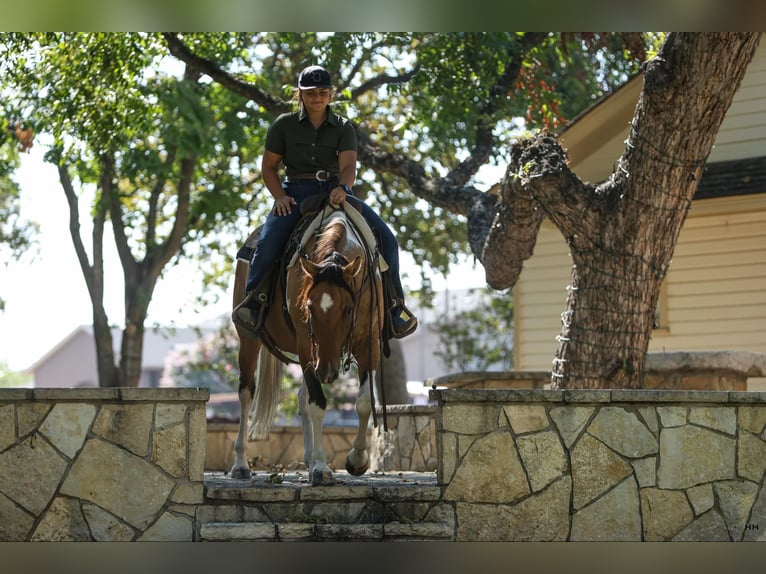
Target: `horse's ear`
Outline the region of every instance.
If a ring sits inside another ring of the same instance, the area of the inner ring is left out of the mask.
[[[306,274],[313,277],[317,274],[319,267],[316,263],[304,257],[299,257],[300,264]]]
[[[363,262],[363,258],[361,256],[357,256],[353,261],[346,265],[343,269],[344,276],[349,277],[353,277],[361,270]]]

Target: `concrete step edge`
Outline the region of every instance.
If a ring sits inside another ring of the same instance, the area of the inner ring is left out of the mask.
[[[388,538],[394,539],[441,540],[451,540],[455,531],[451,524],[439,522],[401,523],[283,523],[266,521],[254,522],[210,522],[202,524],[200,531],[200,540],[211,541],[256,540],[301,540],[328,539],[373,540]]]

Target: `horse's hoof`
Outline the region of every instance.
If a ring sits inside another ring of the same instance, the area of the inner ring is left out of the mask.
[[[346,457],[345,462],[345,468],[348,473],[354,476],[360,476],[364,474],[368,470],[369,466],[369,457],[366,461],[362,466],[354,466],[351,462],[349,457]]]
[[[327,470],[313,470],[311,473],[311,486],[327,486],[335,484],[335,479],[331,471]]]
[[[251,473],[248,467],[232,467],[230,474],[232,479],[240,479],[238,480],[247,479],[251,479]]]

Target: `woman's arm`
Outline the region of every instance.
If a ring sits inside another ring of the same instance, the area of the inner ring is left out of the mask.
[[[282,187],[279,176],[279,167],[283,156],[267,150],[264,153],[261,164],[261,170],[264,183],[268,190],[275,200],[273,211],[276,215],[286,215],[291,213],[292,206],[297,204],[295,199],[288,195],[286,193]]]
[[[330,202],[338,205],[342,204],[346,197],[346,193],[342,187],[344,185],[352,187],[356,178],[357,151],[353,150],[341,151],[338,156],[339,164],[339,184],[330,193]]]

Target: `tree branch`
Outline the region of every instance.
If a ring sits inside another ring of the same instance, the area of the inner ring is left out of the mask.
[[[487,238],[483,253],[488,282],[494,288],[500,289],[513,286],[518,278],[524,261],[532,255],[538,231],[544,217],[548,217],[559,229],[567,240],[589,241],[588,235],[598,229],[596,218],[602,215],[608,202],[604,201],[606,193],[599,195],[593,186],[584,184],[568,167],[566,153],[552,134],[544,133],[520,140],[511,146],[511,157],[501,193],[502,203]]]
[[[105,153],[100,156],[102,200],[109,210],[115,240],[115,244],[123,269],[126,285],[132,285],[139,270],[138,264],[130,249],[122,217],[122,208],[119,196],[115,191],[113,178],[114,174],[114,159]]]
[[[351,90],[350,95],[351,93],[350,99],[355,100],[365,93],[376,89],[384,85],[405,83],[412,79],[420,70],[420,66],[416,65],[413,69],[395,76],[384,74],[378,76],[370,79],[363,83],[358,87]]]
[[[193,53],[175,33],[162,33],[168,45],[169,50],[172,55],[185,63],[194,70],[207,75],[224,87],[235,93],[252,100],[273,114],[285,113],[291,110],[290,102],[277,98],[255,86],[237,79],[209,60]]]
[[[189,217],[191,188],[197,161],[197,157],[189,157],[181,160],[181,173],[178,185],[178,204],[172,229],[166,241],[161,245],[151,263],[150,273],[155,280],[164,266],[180,248],[186,231]]]
[[[468,218],[469,243],[474,254],[485,264],[485,245],[492,221],[496,221],[496,199],[466,184],[481,166],[485,164],[491,153],[495,143],[493,135],[494,124],[491,119],[497,112],[503,99],[507,98],[517,79],[526,53],[546,38],[546,33],[529,33],[521,37],[518,45],[508,56],[508,63],[497,84],[491,88],[489,100],[483,104],[481,116],[476,125],[475,144],[468,157],[441,179],[427,177],[423,166],[403,155],[383,150],[372,141],[370,135],[356,126],[358,145],[358,158],[361,164],[379,173],[389,173],[406,181],[414,195],[432,204]],[[289,111],[290,103],[273,97],[256,87],[236,79],[212,62],[193,53],[176,34],[163,33],[171,54],[192,67],[209,76],[230,90],[254,101],[273,114]],[[416,66],[411,71],[395,76],[381,75],[366,82],[351,92],[352,98],[386,83],[409,81],[420,68]]]
[[[101,260],[94,261],[94,265],[91,265],[80,234],[79,211],[78,199],[68,172],[64,165],[58,163],[57,167],[60,181],[66,197],[69,208],[69,228],[78,261],[82,270],[91,299],[95,303],[98,292],[98,286],[96,282],[94,270],[97,263],[102,263]],[[105,218],[103,206],[99,206],[98,212],[94,218],[94,260],[95,252],[96,238],[103,235],[103,222]]]

